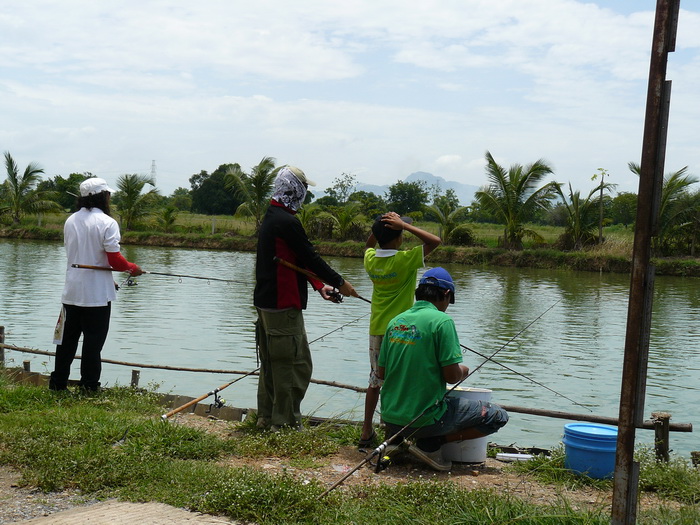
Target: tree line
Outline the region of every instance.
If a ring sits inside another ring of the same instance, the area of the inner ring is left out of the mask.
[[[337,176],[319,199],[310,191],[306,203],[297,215],[311,237],[318,239],[364,241],[373,218],[390,209],[415,220],[434,222],[445,244],[478,245],[470,224],[487,223],[503,226],[499,247],[520,251],[526,238],[539,243],[545,242],[535,229],[537,225],[560,226],[564,231],[553,247],[564,250],[578,250],[604,241],[603,227],[612,225],[633,226],[636,217],[637,195],[629,192],[616,192],[607,171],[601,168],[592,177],[593,187],[586,193],[573,189],[570,183],[542,182],[554,172],[542,158],[530,164],[499,165],[490,152],[486,152],[486,182],[468,205],[462,205],[453,190],[428,185],[423,181],[405,182],[399,180],[383,195],[357,190],[356,175],[345,173]],[[221,165],[211,173],[204,171],[189,177],[190,189],[179,187],[169,196],[161,195],[151,177],[138,174],[124,174],[118,178],[112,202],[124,231],[153,228],[146,219],[163,231],[173,231],[179,213],[185,212],[209,215],[231,215],[252,220],[256,232],[268,205],[276,175],[280,168],[273,157],[265,157],[247,172],[237,163]],[[7,178],[0,187],[0,222],[19,226],[23,215],[73,211],[80,182],[93,175],[88,172],[42,179],[43,169],[32,161],[22,173],[9,152],[4,152]],[[690,188],[699,181],[685,167],[664,177],[654,249],[657,256],[694,255],[700,232],[700,191]],[[628,168],[639,176],[640,166],[630,161]]]

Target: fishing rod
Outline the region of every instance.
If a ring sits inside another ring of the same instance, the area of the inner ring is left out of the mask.
[[[527,379],[535,384],[544,388],[549,391],[562,397],[577,405],[587,409],[591,412],[594,412],[587,406],[582,404],[547,386],[542,383],[537,381],[526,375],[513,369],[506,365],[501,362],[491,359],[487,356],[460,343],[461,347],[472,352],[477,355],[484,358],[488,361],[500,366],[507,370]]]
[[[213,404],[219,408],[223,406],[223,402],[219,400],[217,394],[221,391],[244,378],[248,376],[256,374],[260,370],[260,366],[256,369],[246,373],[238,378],[222,385],[207,393],[180,406],[161,416],[161,420],[165,421],[172,416],[188,408],[213,395],[215,396],[215,400]],[[327,333],[313,340],[308,344],[312,344],[341,329],[348,325],[358,321],[370,314],[367,313],[334,329]],[[331,382],[316,380],[312,380],[310,381],[322,384],[332,384],[334,387],[339,385]]]
[[[218,281],[242,284],[248,284],[247,282],[241,281],[218,278],[195,276],[191,275],[168,273],[163,272],[143,271],[144,274],[148,274],[173,277],[184,278],[198,279],[210,281]],[[117,271],[110,267],[95,266],[91,265],[71,264],[72,268],[88,269],[106,271]]]
[[[273,260],[276,262],[283,265],[304,275],[310,278],[318,280],[330,286],[333,286],[320,277],[314,273],[305,269],[304,269],[274,255]],[[355,298],[356,297],[366,302],[371,304],[371,301],[361,296],[356,292]]]
[[[226,388],[250,375],[255,373],[261,368],[259,367],[236,379],[222,385],[207,393],[180,406],[161,416],[161,421],[167,421],[168,418],[205,399],[212,395],[216,396],[213,404],[219,408],[223,406],[223,402],[218,398],[218,392]]]
[[[438,405],[463,382],[481,368],[487,361],[491,360],[514,340],[561,301],[561,298],[528,324],[499,348],[489,356],[481,363],[453,386],[439,399],[424,409],[412,420],[397,432],[387,439],[376,448],[357,465],[316,498],[320,500],[342,483],[356,471],[376,456],[382,455],[389,445],[427,412],[431,408]],[[419,429],[416,429],[412,434],[408,436],[409,438]]]

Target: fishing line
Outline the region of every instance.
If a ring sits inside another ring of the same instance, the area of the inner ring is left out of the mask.
[[[309,344],[312,344],[339,330],[341,330],[345,327],[360,320],[361,319],[368,316],[372,312],[369,312],[365,314],[342,325],[317,338],[312,341],[309,342]]]
[[[477,355],[484,358],[488,361],[490,361],[497,365],[526,379],[537,385],[542,387],[549,391],[562,397],[577,405],[587,409],[591,412],[593,412],[593,410],[587,406],[582,404],[539,382],[526,375],[511,368],[503,363],[490,358],[487,356],[460,343],[461,347],[472,352]]]

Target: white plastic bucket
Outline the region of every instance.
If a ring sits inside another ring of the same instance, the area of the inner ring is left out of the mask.
[[[481,463],[486,462],[488,442],[488,435],[480,438],[446,443],[442,448],[442,454],[444,458],[453,461],[468,463]],[[490,389],[461,387],[457,387],[448,395],[462,397],[473,400],[490,401],[492,393]]]

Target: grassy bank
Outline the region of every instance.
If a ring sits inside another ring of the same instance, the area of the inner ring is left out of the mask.
[[[563,252],[546,247],[529,245],[522,251],[509,251],[493,247],[499,231],[494,225],[474,225],[478,238],[483,240],[481,247],[464,247],[443,245],[430,255],[430,263],[454,263],[475,266],[523,267],[545,269],[561,269],[602,272],[630,273],[632,237],[629,231],[613,230],[608,232],[605,244],[583,251]],[[198,222],[193,228],[198,231],[167,233],[155,231],[136,231],[123,233],[123,244],[222,250],[255,251],[256,240],[248,231],[244,234],[238,233],[241,229],[232,218],[227,221],[219,220],[218,225],[227,224],[231,229],[225,230],[214,228],[214,233],[201,231],[204,227]],[[47,223],[42,226],[26,223],[19,227],[0,227],[0,237],[39,240],[62,241],[62,231],[58,222]],[[655,258],[656,275],[700,277],[700,258]],[[341,242],[319,241],[314,243],[322,255],[362,258],[365,242],[351,241]],[[406,249],[416,243],[415,238],[408,238],[405,244]],[[548,236],[555,238],[555,231],[551,231]]]
[[[308,428],[302,432],[260,433],[251,421],[236,424],[225,436],[160,421],[161,410],[153,393],[119,387],[91,396],[68,393],[58,394],[41,387],[11,384],[0,376],[0,462],[22,471],[22,483],[50,492],[72,487],[93,498],[119,498],[131,501],[155,501],[259,524],[348,524],[465,523],[494,524],[516,523],[526,525],[609,524],[609,510],[592,504],[583,508],[566,497],[579,485],[590,491],[611,491],[610,481],[587,481],[564,470],[561,455],[520,466],[523,476],[551,476],[544,480],[551,496],[537,505],[506,490],[465,489],[449,478],[416,478],[388,485],[380,475],[369,485],[341,486],[323,499],[318,499],[328,485],[318,481],[313,474],[340,448],[354,444],[359,436],[359,428],[333,425]],[[640,511],[638,524],[696,524],[700,518],[700,472],[685,465],[660,466],[643,458],[642,475],[643,489],[664,495],[661,501]],[[288,467],[274,472],[265,466],[276,458],[286,458]],[[246,466],[229,467],[232,458],[248,458]]]

